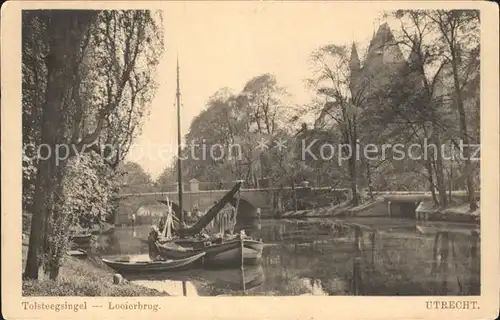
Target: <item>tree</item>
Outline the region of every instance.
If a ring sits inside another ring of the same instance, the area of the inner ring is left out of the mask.
[[[97,144],[110,165],[115,168],[122,163],[130,148],[132,141],[140,134],[143,122],[148,117],[152,99],[157,88],[155,78],[157,74],[157,68],[163,48],[163,37],[161,16],[152,12],[137,10],[127,10],[125,11],[104,11],[100,17],[100,22],[93,31],[91,46],[95,49],[90,53],[89,61],[91,65],[85,77],[87,81],[85,88],[87,92],[93,92],[93,104],[99,106],[116,105],[104,119],[102,125],[103,129],[98,139]],[[90,119],[85,119],[85,115],[77,115],[83,118],[81,124],[83,131],[92,126]]]
[[[285,94],[284,89],[279,86],[274,76],[265,74],[250,79],[240,93],[234,93],[227,88],[219,89],[207,102],[207,108],[200,113],[191,123],[189,132],[186,136],[187,145],[183,149],[183,176],[187,179],[195,178],[201,181],[209,181],[216,183],[226,180],[246,180],[248,185],[258,186],[258,172],[261,178],[271,176],[271,169],[263,150],[256,148],[256,142],[262,140],[272,140],[273,135],[284,127],[285,120],[280,112],[284,107],[282,99]],[[175,163],[172,170],[177,170]]]
[[[239,125],[234,113],[235,101],[235,97],[228,88],[222,88],[207,100],[207,108],[194,118],[190,126],[189,132],[186,136],[187,145],[184,149],[183,175],[185,175],[187,179],[196,178],[201,181],[233,180],[238,178],[242,174],[238,159],[243,151],[242,147],[233,148],[236,144],[237,138],[240,134]]]
[[[25,12],[23,19],[23,27],[22,37],[23,41],[22,52],[22,113],[23,145],[23,209],[30,210],[33,201],[38,160],[36,146],[40,145],[41,133],[41,120],[43,104],[45,99],[44,95],[47,83],[45,58],[47,51],[47,43],[45,40],[46,26],[41,17],[36,17],[32,14]]]
[[[94,152],[83,154],[80,158],[73,157],[67,162],[62,175],[60,193],[57,197],[54,212],[47,220],[46,250],[43,259],[45,270],[49,271],[51,280],[57,278],[64,257],[69,246],[69,231],[71,227],[76,226],[87,230],[100,223],[113,214],[114,208],[113,198],[117,190],[117,186],[114,173],[109,166],[105,165],[102,157]]]
[[[127,150],[120,150],[113,162],[99,146],[99,139],[103,137],[123,137],[124,133],[133,138],[134,126],[129,126],[127,130],[118,132],[110,124],[118,118],[115,114],[125,114],[119,110],[128,110],[131,118],[141,118],[143,113],[129,111],[136,108],[128,98],[140,95],[140,90],[151,91],[142,87],[148,80],[162,50],[161,36],[158,28],[150,26],[155,22],[151,12],[142,10],[114,11],[77,11],[45,10],[23,12],[23,39],[27,39],[26,52],[23,56],[23,120],[33,118],[37,120],[31,127],[28,121],[23,122],[23,133],[28,136],[23,142],[37,142],[52,151],[63,151],[59,158],[42,153],[36,162],[36,175],[33,202],[33,217],[25,276],[34,279],[38,278],[38,269],[44,259],[56,259],[48,263],[52,268],[50,275],[57,278],[60,256],[48,254],[56,249],[50,239],[65,230],[52,227],[67,213],[63,211],[65,196],[62,182],[66,172],[67,160],[92,151],[102,156],[110,167],[116,166]],[[105,54],[106,49],[116,54],[110,57]],[[33,30],[37,36],[28,36]],[[112,34],[109,30],[121,30]]]
[[[307,132],[304,127],[292,135],[284,131],[277,133],[270,142],[271,147],[266,155],[270,162],[270,170],[272,179],[275,184],[280,186],[289,185],[292,191],[293,210],[298,211],[298,202],[296,190],[296,186],[298,182],[308,180],[311,174],[312,169],[305,160],[301,158],[302,141],[306,139]],[[283,191],[283,188],[278,191]],[[272,207],[275,207],[274,202]]]
[[[239,97],[245,106],[246,115],[248,115],[250,123],[254,124],[254,130],[257,132],[272,135],[277,128],[280,127],[280,121],[283,115],[279,112],[284,110],[284,106],[282,103],[282,97],[286,92],[283,88],[279,86],[275,77],[270,74],[263,74],[249,80],[244,87],[242,92]]]
[[[50,12],[42,11],[39,15],[29,12],[24,13],[23,25],[38,24],[42,25],[44,38],[48,50],[44,56],[46,86],[44,94],[44,101],[41,105],[43,112],[41,116],[40,135],[40,142],[45,144],[53,151],[64,133],[64,115],[68,114],[61,112],[64,96],[69,90],[68,85],[72,78],[72,72],[80,58],[80,45],[83,41],[91,24],[96,17],[96,13],[91,11],[82,11],[78,15],[67,12]],[[46,217],[50,216],[55,209],[56,195],[61,193],[60,181],[64,167],[59,165],[53,160],[38,161],[36,183],[33,202],[34,215],[32,221],[28,254],[25,275],[36,280],[38,276],[38,268],[43,260],[39,255],[40,245],[44,241],[44,252],[48,252],[47,229]],[[61,123],[61,126],[55,126],[54,123]],[[23,56],[26,64],[28,58]],[[29,30],[24,29],[24,34]]]
[[[315,68],[313,72],[316,77],[309,79],[309,85],[317,90],[318,95],[323,96],[326,101],[317,119],[321,121],[327,118],[334,121],[334,126],[329,129],[338,129],[341,135],[342,153],[347,158],[348,164],[348,173],[352,195],[352,202],[355,206],[359,204],[358,183],[358,166],[356,153],[358,140],[358,124],[360,112],[360,107],[364,101],[364,91],[367,78],[361,77],[359,80],[363,82],[354,83],[351,79],[360,71],[359,60],[354,45],[351,54],[352,59],[349,59],[347,47],[334,45],[326,45],[313,52],[311,58]]]
[[[167,166],[157,179],[155,182],[156,185],[161,187],[162,192],[163,191],[170,191],[169,187],[174,185],[177,182],[176,167],[172,165],[171,166]]]
[[[265,142],[266,140],[269,145],[273,141],[277,133],[285,130],[286,117],[284,111],[286,107],[284,101],[284,99],[287,94],[285,89],[279,85],[274,75],[270,74],[262,74],[251,79],[246,83],[241,94],[237,97],[241,106],[238,118],[248,118],[245,129],[252,134],[253,141],[253,146],[249,146],[252,150],[252,155],[257,156],[258,161],[251,161],[248,157],[249,169],[253,162],[253,169],[260,172],[260,179],[268,179],[268,187],[273,188],[272,160],[266,153],[264,148],[259,150],[255,149],[255,140]],[[242,139],[249,143],[248,136],[245,136],[247,139]],[[259,177],[255,176],[257,182]]]
[[[142,167],[137,163],[129,161],[120,166],[120,171],[122,174],[121,184],[123,188],[127,190],[126,193],[141,192],[146,192],[151,191],[152,187],[152,181],[150,175],[146,173]]]
[[[385,86],[378,88],[372,96],[371,107],[366,110],[366,121],[363,125],[370,127],[384,128],[378,136],[385,141],[404,143],[404,145],[415,142],[423,146],[426,140],[438,146],[442,145],[443,128],[438,125],[438,121],[443,118],[442,110],[443,96],[439,94],[435,87],[442,68],[442,63],[438,52],[430,39],[432,32],[423,22],[417,11],[411,11],[410,19],[402,19],[400,33],[393,42],[386,45],[401,48],[409,53],[408,60],[394,75]],[[447,203],[442,154],[431,150],[430,155],[423,159],[424,167],[427,171],[429,187],[435,202],[445,206]],[[412,172],[420,173],[421,167],[413,166]],[[434,190],[438,190],[440,200],[439,202]],[[396,16],[402,17],[396,12]],[[404,158],[409,158],[409,154]],[[396,163],[392,163],[393,168]]]
[[[440,36],[442,43],[442,47],[445,59],[450,64],[452,69],[454,104],[458,112],[461,138],[466,147],[463,151],[464,165],[469,204],[472,211],[478,207],[475,198],[475,190],[472,175],[472,168],[470,158],[471,155],[469,147],[471,140],[467,124],[468,118],[466,114],[464,90],[466,85],[470,81],[469,77],[478,72],[479,66],[479,10],[436,10],[428,12],[427,16],[436,24],[437,28],[440,32]]]
[[[401,23],[397,44],[406,48],[409,52],[409,58],[408,65],[400,76],[393,83],[390,92],[395,106],[388,112],[398,117],[400,128],[411,128],[415,138],[421,143],[426,139],[440,147],[448,142],[458,147],[457,136],[463,136],[467,129],[467,124],[464,131],[463,119],[473,124],[476,117],[460,112],[459,101],[465,99],[457,94],[456,85],[450,85],[450,78],[454,84],[455,74],[460,73],[460,82],[458,88],[468,88],[468,101],[477,106],[478,91],[471,90],[478,79],[479,64],[477,58],[479,46],[473,20],[477,17],[472,13],[460,22],[454,22],[455,31],[454,36],[458,34],[457,29],[472,31],[468,36],[462,36],[454,46],[465,48],[459,51],[461,58],[454,59],[460,62],[460,72],[453,71],[453,58],[447,53],[446,37],[441,36],[439,31],[447,27],[439,26],[440,16],[455,15],[451,11],[419,10],[400,10],[393,14]],[[458,185],[460,180],[452,178],[456,159],[445,161],[441,151],[432,153],[430,158],[423,159],[435,203],[445,207],[450,200],[445,193],[448,187],[451,193],[454,179]],[[472,176],[467,156],[466,156],[464,173],[472,184]],[[371,118],[383,117],[389,115],[379,110]],[[469,192],[469,202],[473,209],[474,198],[473,193]],[[453,106],[457,106],[459,117],[455,116]],[[467,111],[473,113],[479,111],[473,107]],[[434,189],[438,189],[439,199],[434,194]],[[448,183],[446,183],[445,171],[447,171]],[[388,98],[386,92],[382,95]]]

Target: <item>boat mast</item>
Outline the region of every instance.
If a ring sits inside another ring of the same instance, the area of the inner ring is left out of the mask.
[[[177,55],[177,88],[176,92],[177,110],[177,124],[178,133],[177,131],[178,138],[178,155],[177,159],[178,173],[178,197],[181,216],[180,221],[181,226],[184,226],[184,221],[183,198],[183,192],[182,173],[182,169],[181,154],[182,150],[181,145],[181,131],[180,108],[180,87],[179,70],[180,72],[179,64],[179,60]]]

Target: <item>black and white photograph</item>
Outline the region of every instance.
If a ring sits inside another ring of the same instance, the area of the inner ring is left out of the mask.
[[[7,276],[20,278],[20,312],[82,312],[91,308],[132,314],[139,311],[165,313],[169,297],[231,297],[304,296],[427,297],[417,306],[421,312],[454,309],[449,315],[498,308],[480,303],[482,296],[498,283],[498,233],[485,235],[483,228],[498,228],[498,194],[484,203],[486,182],[498,193],[498,167],[484,174],[482,163],[495,141],[498,150],[498,122],[484,129],[490,115],[483,108],[499,108],[494,102],[485,107],[483,69],[491,69],[498,79],[498,67],[484,65],[484,9],[405,6],[359,5],[352,7],[342,2],[183,1],[114,8],[112,2],[93,7],[23,8],[19,11],[19,58],[10,63],[4,60],[6,24],[2,7],[2,89],[7,76],[6,65],[19,61],[19,98],[14,105],[2,105],[2,185],[8,168],[6,157],[17,160],[19,185],[9,189],[16,197],[2,195],[2,202],[19,199],[21,203],[2,213],[2,221],[19,221],[18,242],[5,239],[2,227],[2,252],[7,244],[20,270]],[[96,300],[74,303],[64,297],[156,297],[152,300]],[[12,107],[20,125],[9,132],[6,108]],[[14,150],[3,147],[19,133]],[[498,47],[498,38],[487,41]],[[301,313],[300,319],[314,319]]]

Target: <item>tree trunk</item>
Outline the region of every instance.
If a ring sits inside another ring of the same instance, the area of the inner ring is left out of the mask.
[[[350,138],[351,152],[351,156],[349,159],[350,174],[350,178],[351,188],[353,196],[353,206],[356,206],[360,204],[360,201],[357,186],[357,157],[358,157],[356,145],[357,142],[356,117],[353,115],[352,122]]]
[[[368,184],[369,195],[372,200],[374,199],[373,190],[372,179],[371,174],[370,165],[367,159],[366,165],[366,169]]]
[[[356,173],[356,166],[355,159],[351,157],[351,159],[349,159],[349,167],[350,183],[352,195],[352,202],[353,206],[355,206],[359,205],[359,197],[357,188]]]
[[[33,205],[33,216],[25,271],[24,276],[31,279],[38,279],[38,271],[43,259],[39,255],[42,248],[46,254],[48,244],[46,240],[47,219],[52,212],[55,200],[55,189],[58,185],[61,177],[60,173],[63,168],[65,161],[53,158],[57,143],[62,143],[65,115],[63,105],[64,97],[72,78],[72,71],[76,62],[81,42],[84,32],[88,27],[97,13],[93,11],[86,11],[86,14],[80,13],[70,14],[66,12],[51,13],[51,19],[48,19],[47,33],[49,49],[45,59],[47,71],[47,80],[41,126],[41,143],[48,146],[50,154],[43,155],[47,160],[39,159],[36,183],[35,197]]]
[[[57,280],[57,276],[58,278],[60,268],[59,265],[54,265],[50,267],[49,279],[52,280]]]
[[[428,175],[429,182],[429,186],[433,201],[436,206],[440,204],[439,203],[435,190],[434,180],[432,166],[430,158],[429,158],[425,160],[425,166],[429,176]]]
[[[273,177],[269,177],[268,184],[268,194],[270,194],[270,201],[272,208],[273,212],[273,216],[276,216],[275,196],[275,191],[273,187]]]
[[[441,157],[438,151],[438,153],[436,161],[436,177],[440,202],[440,203],[442,207],[446,207],[448,204],[448,200],[446,192],[446,187],[443,170],[443,166]]]
[[[43,232],[45,224],[45,220],[48,210],[46,201],[50,194],[49,189],[46,185],[46,180],[48,177],[48,167],[46,161],[42,161],[39,166],[37,174],[37,180],[33,205],[33,213],[31,225],[27,258],[24,275],[26,278],[33,279],[38,279],[39,269],[42,261],[39,259],[39,255],[42,248],[43,236]]]
[[[48,160],[39,160],[36,184],[35,197],[33,205],[33,218],[30,233],[30,239],[26,267],[25,272],[25,276],[31,279],[38,279],[38,270],[41,260],[37,257],[44,241],[44,232],[46,229],[46,220],[53,206],[54,187],[57,183],[57,171],[59,168],[52,154],[47,154],[42,156]],[[54,42],[50,49],[47,61],[47,82],[45,102],[43,111],[41,133],[42,138],[41,141],[49,147],[50,151],[54,151],[57,143],[58,135],[58,126],[60,114],[59,109],[63,99],[64,87],[64,63],[57,60],[62,58],[59,53]]]
[[[475,190],[472,178],[472,172],[471,168],[469,146],[470,142],[467,130],[467,121],[459,79],[456,53],[454,49],[455,48],[451,48],[452,54],[452,59],[451,63],[452,65],[456,104],[458,111],[459,115],[460,129],[464,146],[463,155],[465,167],[464,170],[467,174],[467,178],[466,180],[468,200],[471,211],[477,209],[477,204],[475,200]]]
[[[452,199],[453,181],[453,165],[451,162],[449,170],[449,187],[448,200],[450,204],[452,203]]]
[[[446,192],[446,185],[444,175],[444,168],[441,150],[441,144],[439,134],[434,128],[433,133],[435,143],[439,150],[436,150],[435,161],[435,168],[438,191],[440,203],[441,207],[446,207],[448,203],[448,200]],[[433,115],[433,127],[436,128],[438,127],[434,124],[435,118]]]

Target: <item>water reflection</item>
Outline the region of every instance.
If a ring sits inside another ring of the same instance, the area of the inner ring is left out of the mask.
[[[131,282],[147,286],[147,287],[170,293],[172,289],[172,295],[183,295],[182,284],[185,283],[187,296],[200,295],[218,295],[230,293],[241,294],[245,294],[261,285],[264,281],[264,274],[262,266],[254,266],[241,269],[208,270],[196,269],[174,272],[142,274],[136,274],[126,275],[126,278]]]
[[[323,289],[323,287],[320,279],[305,278],[303,279],[302,280],[302,285],[307,288],[310,292],[311,293],[306,293],[302,295],[308,295],[323,296],[328,295]]]
[[[152,289],[158,290],[158,291],[167,293],[172,296],[198,296],[197,288],[192,282],[168,280],[169,279],[164,279],[160,281],[142,280],[131,280],[131,283],[146,287]]]
[[[186,284],[186,295],[376,295],[479,295],[479,272],[480,268],[479,235],[468,232],[438,231],[427,234],[418,231],[414,222],[403,221],[404,227],[386,227],[390,223],[395,224],[394,220],[380,224],[385,228],[364,228],[352,223],[349,227],[327,224],[323,222],[262,220],[259,228],[258,223],[240,227],[256,238],[262,238],[265,243],[261,265],[253,268],[222,270],[190,270],[179,273],[144,275],[135,275],[129,279],[148,287],[161,288],[172,294],[182,295],[182,281]],[[139,254],[147,252],[147,246],[139,240],[147,237],[148,226],[140,226],[136,228],[118,228],[107,240],[102,252],[108,254]]]

